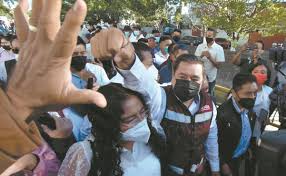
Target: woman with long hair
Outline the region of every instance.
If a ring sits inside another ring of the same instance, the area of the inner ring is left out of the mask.
[[[166,150],[166,141],[162,134],[158,133],[156,129],[152,126],[149,109],[144,100],[142,95],[129,89],[123,87],[119,84],[112,83],[102,87],[98,91],[104,95],[107,101],[107,106],[104,108],[99,108],[94,105],[90,105],[88,115],[92,124],[92,135],[88,140],[74,144],[69,150],[59,172],[59,175],[78,175],[82,176],[86,175],[95,176],[148,176],[158,176],[165,175],[166,163],[165,164]]]

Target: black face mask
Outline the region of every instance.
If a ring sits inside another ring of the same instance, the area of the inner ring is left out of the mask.
[[[255,103],[255,100],[257,99],[253,98],[241,98],[238,102],[242,107],[247,109],[250,110],[254,107]]]
[[[173,89],[176,96],[183,102],[185,102],[192,99],[199,94],[200,84],[197,83],[193,81],[178,79],[176,79],[176,83]]]
[[[173,39],[176,43],[180,41],[180,36],[174,36]]]
[[[86,65],[87,61],[87,56],[74,56],[76,57],[72,57],[71,66],[73,68],[77,71],[80,71],[84,69]]]
[[[19,53],[19,49],[17,48],[13,49],[12,48],[12,52],[15,54],[18,54]]]
[[[208,45],[209,44],[215,40],[212,38],[206,37],[206,41]]]
[[[1,47],[5,50],[11,50],[11,47],[7,45],[4,45]]]

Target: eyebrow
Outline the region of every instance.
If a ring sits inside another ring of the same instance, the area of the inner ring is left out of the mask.
[[[133,114],[129,116],[123,118],[120,120],[125,120],[133,118],[137,113]],[[143,111],[145,111],[145,107],[144,106],[140,109],[140,113]]]

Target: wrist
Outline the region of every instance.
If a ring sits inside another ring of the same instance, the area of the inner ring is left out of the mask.
[[[18,98],[15,97],[18,97],[14,95],[11,91],[7,91],[6,93],[1,89],[0,91],[1,103],[6,112],[11,116],[18,118],[22,119],[20,120],[25,120],[32,112],[32,110],[28,108],[23,105],[21,105],[20,101],[17,101]],[[20,103],[15,103],[18,102]]]
[[[130,55],[130,59],[127,59],[123,61],[117,62],[116,61],[114,62],[117,68],[118,67],[119,69],[126,70],[130,70],[131,68],[134,64],[136,59],[136,55],[134,53],[131,57]]]
[[[1,101],[3,101],[3,105],[7,111],[10,115],[16,117],[14,118],[18,118],[22,120],[26,120],[27,116],[28,118],[32,112],[32,109],[24,105],[23,100],[20,99],[16,94],[11,91],[8,90],[6,93],[6,95],[3,90],[0,90],[0,93]]]

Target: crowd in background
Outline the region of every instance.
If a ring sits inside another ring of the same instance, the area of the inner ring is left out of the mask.
[[[223,48],[215,42],[216,30],[209,28],[204,35],[204,42],[197,47],[195,52],[191,53],[190,46],[181,42],[181,29],[176,29],[170,34],[165,34],[155,29],[149,34],[144,35],[139,26],[126,26],[122,29],[104,29],[100,26],[89,24],[84,26],[79,34],[72,56],[70,67],[72,82],[78,89],[90,89],[102,93],[107,101],[107,107],[101,108],[95,105],[82,105],[76,104],[69,107],[61,108],[57,111],[35,114],[31,117],[36,123],[42,136],[43,144],[31,153],[22,156],[1,175],[5,176],[20,173],[35,175],[98,175],[151,176],[168,175],[172,176],[187,175],[214,175],[236,176],[240,175],[253,176],[257,170],[256,159],[257,142],[264,131],[271,115],[278,106],[277,99],[285,101],[286,80],[280,77],[271,88],[269,84],[273,67],[267,63],[268,58],[263,58],[264,47],[262,41],[257,41],[254,45],[246,44],[231,58],[231,63],[240,67],[240,72],[234,76],[231,91],[223,104],[218,107],[215,97],[215,88],[218,71],[226,60]],[[21,50],[16,35],[1,36],[0,61],[0,79],[1,87],[5,89],[18,59],[18,55]],[[112,42],[120,44],[122,54],[121,59],[107,58],[104,53]],[[250,54],[245,59],[241,54],[246,51],[248,47],[252,47]],[[285,118],[285,111],[279,110],[279,115]],[[281,120],[283,127],[285,121]]]

